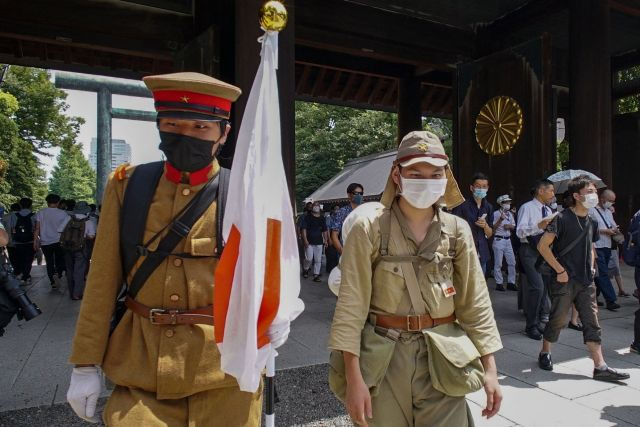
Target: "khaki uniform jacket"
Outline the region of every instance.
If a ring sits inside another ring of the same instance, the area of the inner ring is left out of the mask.
[[[128,310],[109,338],[109,326],[117,295],[123,282],[123,276],[119,234],[122,202],[129,177],[135,167],[127,167],[124,178],[110,178],[104,195],[102,211],[85,292],[78,320],[69,363],[101,365],[107,377],[116,384],[157,393],[158,399],[179,398],[210,389],[238,385],[233,377],[225,375],[220,369],[220,355],[215,344],[213,327],[208,325],[191,325],[157,326]],[[193,309],[213,304],[214,274],[218,259],[212,257],[216,246],[216,207],[214,203],[194,225],[190,233],[175,249],[174,253],[188,253],[209,258],[184,258],[169,256],[153,273],[135,298],[143,304],[153,308],[180,309]],[[144,235],[145,242],[166,226],[174,217],[205,185],[175,184],[162,175],[149,210]],[[215,160],[209,176],[214,176],[220,169]],[[161,239],[156,240],[149,250],[155,250]],[[142,260],[133,268],[134,273]]]
[[[424,240],[420,245],[416,242],[396,202],[391,205],[391,215],[397,216],[402,232],[401,236],[391,234],[390,239],[396,242],[401,251],[405,246],[401,240],[406,240],[412,251],[411,255],[426,256],[436,251],[432,262],[424,261],[415,264],[419,286],[430,315],[434,318],[446,317],[454,313],[481,355],[491,354],[503,347],[496,324],[487,287],[477,255],[471,231],[465,221],[453,215],[438,210]],[[378,262],[380,243],[380,218],[383,211],[379,210],[373,217],[360,217],[349,233],[340,262],[341,274],[341,286],[330,334],[329,348],[333,350],[346,351],[359,356],[361,332],[370,312],[405,315],[411,313],[397,313],[398,307],[407,291],[402,271],[398,263],[384,261]],[[452,282],[457,293],[453,296],[445,297],[444,287]],[[455,236],[455,249],[450,251],[450,236]],[[394,253],[390,244],[389,255],[408,255]]]

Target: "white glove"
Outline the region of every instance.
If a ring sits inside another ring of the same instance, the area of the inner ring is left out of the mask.
[[[270,339],[272,345],[274,349],[279,347],[287,341],[290,330],[290,322],[286,322],[278,325],[273,324],[268,328],[267,334]]]
[[[102,379],[97,367],[86,367],[74,368],[71,377],[70,385],[67,394],[67,400],[74,411],[79,417],[89,422],[94,423],[99,422],[99,418],[95,414],[98,399],[102,390]]]

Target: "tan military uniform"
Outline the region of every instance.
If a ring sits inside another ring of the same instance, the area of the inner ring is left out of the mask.
[[[256,426],[260,424],[261,408],[261,390],[254,394],[239,391],[236,380],[220,371],[220,356],[214,338],[214,327],[205,324],[158,326],[130,311],[126,312],[113,334],[109,338],[109,325],[117,294],[123,282],[119,235],[121,207],[128,179],[134,168],[130,167],[110,179],[106,189],[92,262],[75,335],[70,362],[74,364],[93,364],[101,366],[107,377],[117,385],[104,411],[103,418],[108,426],[180,426],[185,425]],[[216,244],[216,207],[214,203],[196,223],[189,234],[175,249],[174,253],[188,253],[209,258],[184,258],[169,256],[153,273],[135,299],[149,307],[172,309],[193,309],[213,304],[214,276],[217,260],[213,257]],[[144,241],[148,240],[168,224],[205,184],[174,183],[162,176],[151,204],[145,228]],[[208,177],[216,175],[220,167],[215,160]],[[161,239],[157,239],[148,249],[154,250]]]
[[[393,202],[390,213],[398,219],[401,231],[400,235],[392,233],[390,239],[396,242],[407,242],[414,256],[428,256],[435,251],[435,259],[418,263],[416,273],[422,297],[432,318],[444,318],[454,313],[481,355],[491,354],[502,347],[484,277],[475,251],[475,247],[469,227],[465,222],[445,212],[438,211],[423,242],[416,242],[397,203]],[[402,269],[392,262],[376,262],[380,255],[380,211],[375,216],[359,219],[350,231],[340,263],[342,274],[340,292],[331,329],[329,348],[359,355],[362,329],[371,312],[394,315],[399,314],[397,310],[407,291]],[[389,367],[376,395],[372,397],[373,419],[369,424],[376,426],[459,426],[474,425],[464,397],[450,397],[434,389],[431,384],[428,366],[428,352],[422,334],[403,333],[397,343]],[[454,283],[456,294],[446,298],[442,283]],[[455,248],[449,248],[450,240],[455,242]],[[455,235],[455,240],[448,238]]]

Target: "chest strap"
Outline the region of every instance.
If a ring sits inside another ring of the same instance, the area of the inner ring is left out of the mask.
[[[456,319],[455,312],[449,316],[440,318],[432,318],[429,314],[400,316],[398,315],[388,315],[370,314],[369,319],[372,325],[381,327],[387,329],[393,329],[405,332],[419,332],[425,329],[429,329],[444,324],[454,322]]]
[[[213,306],[202,307],[190,310],[151,308],[127,296],[125,302],[127,308],[138,315],[149,320],[151,324],[158,325],[200,324],[214,325]]]

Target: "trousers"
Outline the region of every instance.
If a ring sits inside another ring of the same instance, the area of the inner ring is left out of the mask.
[[[305,250],[305,255],[304,270],[308,270],[313,263],[313,275],[320,275],[321,263],[322,251],[324,245],[309,245]]]
[[[21,276],[22,279],[25,280],[30,277],[33,262],[35,254],[35,251],[33,247],[33,242],[29,243],[15,244],[15,256],[16,264],[14,268],[16,276]]]
[[[508,269],[507,283],[515,284],[516,280],[516,259],[510,239],[494,239],[493,243],[494,261],[494,277],[497,284],[503,284],[502,266],[503,262],[503,258],[506,260]]]
[[[70,298],[82,298],[86,283],[87,261],[86,249],[75,251],[65,251],[67,280]]]
[[[48,245],[42,245],[42,251],[45,258],[46,264],[47,274],[51,282],[55,281],[54,280],[54,275],[57,274],[60,278],[66,269],[65,261],[64,252],[61,248],[59,243],[56,243]]]
[[[372,397],[372,405],[373,419],[367,422],[371,426],[386,427],[390,426],[399,427],[427,426],[432,427],[460,427],[475,426],[465,398],[448,396],[434,389],[431,382],[428,364],[428,352],[423,334],[409,334],[401,336],[397,343],[387,371],[376,395]]]
[[[529,244],[521,244],[519,253],[522,266],[525,272],[526,278],[526,285],[523,289],[523,309],[526,320],[526,329],[529,330],[539,326],[541,318],[545,311],[546,296],[545,285],[542,277],[539,272],[535,269],[535,264],[539,255],[538,251]]]
[[[597,275],[594,280],[598,290],[602,293],[607,302],[614,302],[617,298],[616,293],[609,277],[609,262],[611,258],[611,248],[596,248],[596,259],[598,270]]]
[[[583,328],[583,334],[584,342],[601,342],[601,328],[597,317],[596,289],[594,284],[585,285],[572,279],[567,283],[563,284],[551,279],[548,283],[551,305],[550,319],[545,328],[544,333],[544,339],[550,342],[557,342],[560,332],[567,324],[567,314],[573,303],[577,309]]]
[[[241,427],[259,427],[261,423],[262,401],[262,385],[256,393],[241,392],[238,387],[231,387],[208,390],[179,399],[157,400],[155,393],[120,386],[116,386],[105,407],[102,417],[106,426],[111,427],[203,427],[208,426]]]

